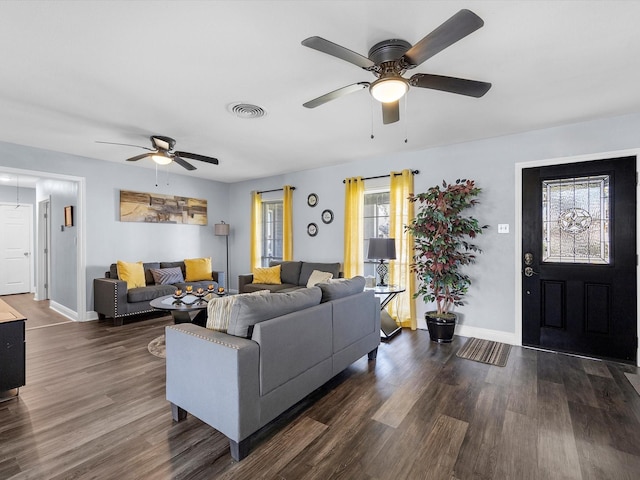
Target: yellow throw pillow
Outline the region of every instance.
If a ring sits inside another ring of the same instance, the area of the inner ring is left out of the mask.
[[[147,286],[146,285],[143,262],[125,262],[118,260],[117,265],[118,278],[127,283],[127,289]]]
[[[205,257],[207,258],[184,259],[186,274],[185,282],[191,282],[207,280],[212,280],[212,274],[211,257]]]
[[[253,283],[262,284],[281,284],[281,265],[277,265],[273,267],[261,268],[256,268],[254,272]]]

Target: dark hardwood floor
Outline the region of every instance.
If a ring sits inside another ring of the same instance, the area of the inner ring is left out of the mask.
[[[191,415],[179,424],[172,423],[169,406],[165,399],[165,361],[148,353],[147,344],[172,322],[168,316],[113,327],[109,321],[61,324],[27,330],[27,382],[18,399],[0,403],[0,479],[393,479],[640,479],[640,398],[623,374],[639,372],[635,367],[513,347],[507,367],[495,367],[457,358],[455,353],[466,339],[457,337],[452,345],[432,344],[426,331],[404,331],[389,343],[382,343],[375,363],[363,358],[260,433],[250,455],[239,464],[231,459],[226,438]],[[31,315],[52,315],[36,308]]]

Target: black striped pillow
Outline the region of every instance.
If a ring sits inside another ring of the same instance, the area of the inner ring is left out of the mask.
[[[171,284],[180,283],[184,282],[184,278],[180,267],[172,267],[174,268],[154,269],[149,269],[154,279],[155,284],[160,285],[166,285]]]

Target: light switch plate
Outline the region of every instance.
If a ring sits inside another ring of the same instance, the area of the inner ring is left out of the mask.
[[[499,235],[501,233],[505,234],[509,233],[509,224],[498,224],[498,231]]]

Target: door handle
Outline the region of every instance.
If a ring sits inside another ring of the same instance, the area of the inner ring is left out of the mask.
[[[538,275],[538,272],[535,272],[532,267],[525,267],[524,271],[524,275],[527,277],[531,277],[534,275]]]
[[[28,257],[29,256],[29,252],[24,252],[24,256]]]

